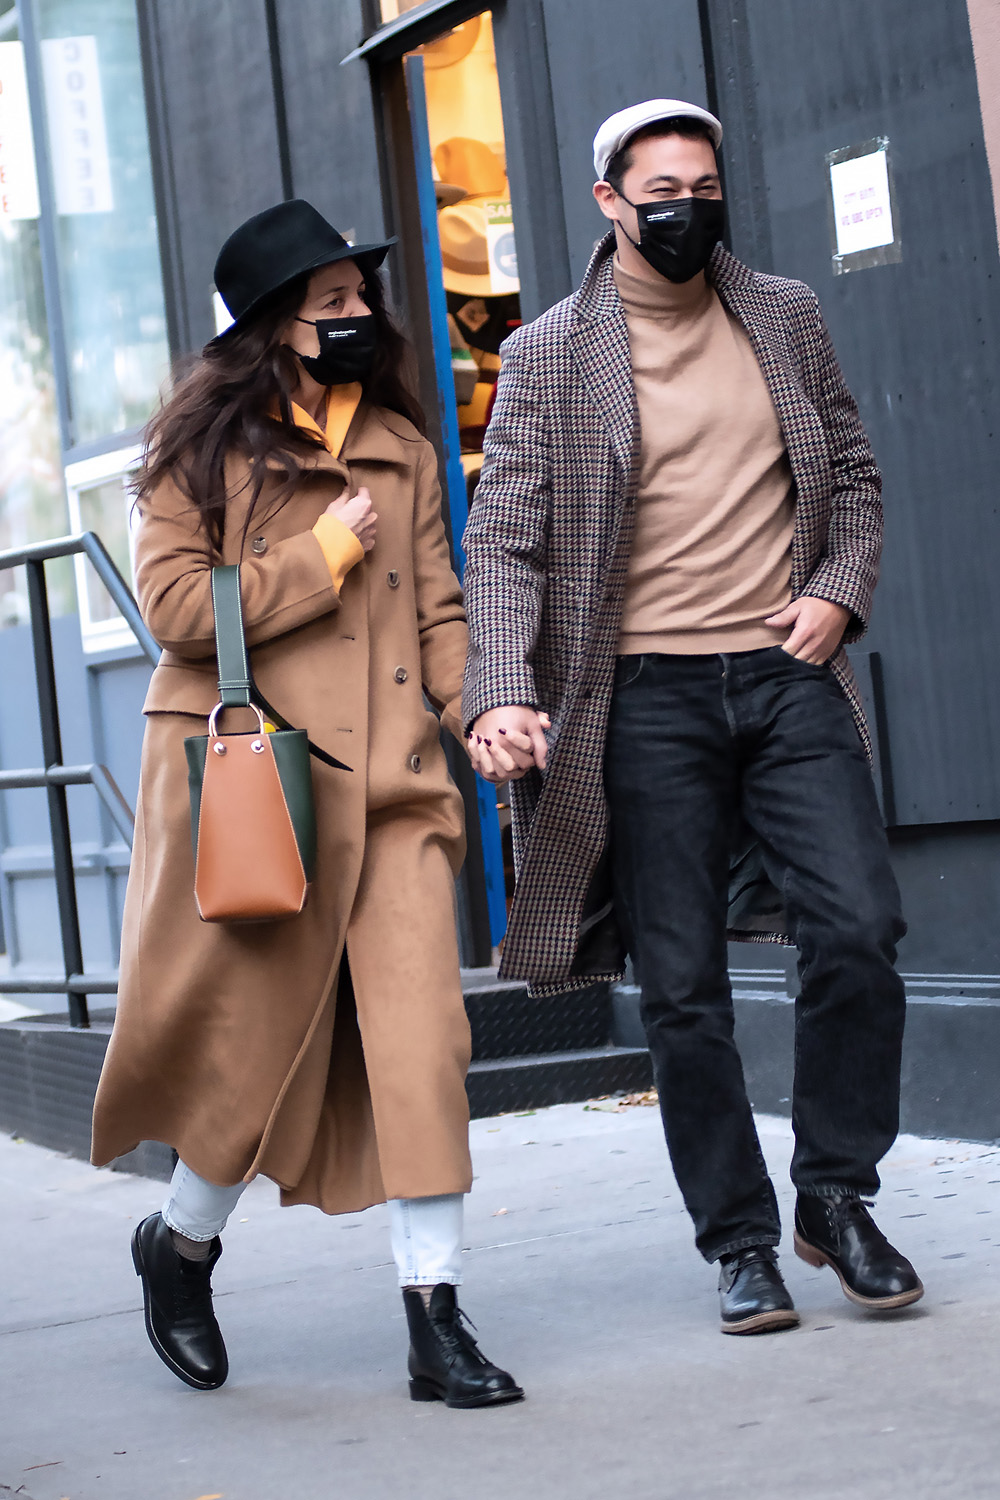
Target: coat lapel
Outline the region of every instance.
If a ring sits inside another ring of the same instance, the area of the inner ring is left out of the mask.
[[[583,381],[607,429],[616,455],[627,477],[632,474],[637,418],[626,320],[613,281],[613,236],[609,235],[597,246],[574,302],[574,316],[569,335],[569,347]]]
[[[816,453],[825,451],[825,435],[818,415],[805,396],[788,351],[788,331],[776,327],[767,307],[756,294],[754,273],[720,246],[716,247],[707,275],[727,310],[735,316],[746,331],[771,395],[782,428],[796,489],[796,514],[793,541],[793,591],[798,593],[807,581],[810,565],[808,541],[808,509],[816,494],[817,479],[825,492],[828,485],[827,475],[817,475]]]

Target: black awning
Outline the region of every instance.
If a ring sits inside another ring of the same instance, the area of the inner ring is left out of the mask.
[[[421,4],[382,26],[342,60],[341,65],[363,58],[373,62],[398,58],[491,7],[482,0],[425,0]]]

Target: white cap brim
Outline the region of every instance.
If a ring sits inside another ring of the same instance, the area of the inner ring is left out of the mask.
[[[598,180],[603,180],[610,160],[630,139],[647,126],[672,118],[690,118],[702,121],[709,127],[715,149],[721,145],[723,134],[721,122],[711,113],[697,105],[681,100],[657,99],[634,105],[615,113],[601,125],[594,139],[594,166]]]

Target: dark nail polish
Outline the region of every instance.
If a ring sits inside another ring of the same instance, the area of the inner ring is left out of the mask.
[[[501,735],[506,735],[507,731],[503,728],[499,728],[498,733]]]
[[[482,737],[478,735],[476,737],[477,743],[482,743]]]
[[[483,741],[487,746],[491,746],[491,740],[487,738]]]

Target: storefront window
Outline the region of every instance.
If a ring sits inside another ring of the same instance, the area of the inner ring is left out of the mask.
[[[485,12],[418,49],[423,58],[428,125],[438,206],[438,226],[464,472],[470,493],[481,470],[483,439],[493,401],[500,364],[499,345],[521,321],[514,229],[507,176],[503,121],[490,12]]]
[[[57,221],[57,240],[70,387],[69,393],[74,445],[92,443],[146,422],[168,373],[168,348],[134,0],[35,0]]]
[[[10,0],[0,0],[0,550],[18,547],[66,533],[67,521],[58,425],[56,389],[42,281],[37,188],[23,53],[17,26],[17,12]],[[0,628],[21,623],[27,618],[26,586],[22,571],[0,573]],[[73,612],[75,605],[72,565],[65,560],[48,568],[50,603],[54,614]]]
[[[135,462],[135,433],[150,417],[169,374],[166,325],[134,0],[20,0],[0,0],[0,550],[87,529],[95,530],[130,580],[128,509],[122,489]],[[61,559],[46,567],[53,614],[79,612],[86,646],[114,645],[125,628],[83,564]],[[16,571],[0,574],[0,626],[25,623],[28,611],[24,576]],[[28,50],[18,29],[19,14],[35,23]],[[63,341],[53,351],[49,329],[60,329]],[[98,472],[85,469],[98,454]]]

